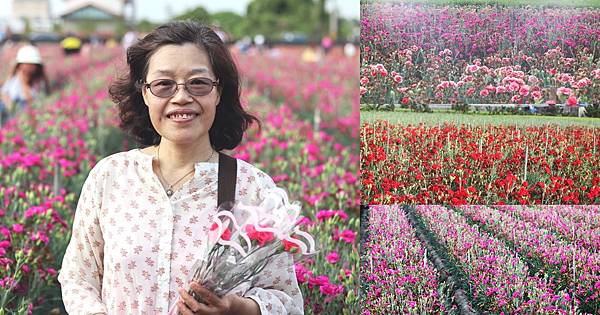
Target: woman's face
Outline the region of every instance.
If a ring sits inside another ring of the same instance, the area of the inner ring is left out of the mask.
[[[23,63],[18,65],[18,71],[19,71],[28,78],[31,78],[35,73],[38,67],[38,65],[34,64]]]
[[[214,121],[216,109],[220,99],[219,89],[215,86],[209,94],[202,96],[195,96],[186,91],[183,85],[178,85],[176,93],[169,97],[159,97],[152,94],[149,88],[142,88],[143,100],[148,107],[151,121],[154,128],[163,138],[178,144],[185,144],[203,142],[209,142],[209,131]],[[147,84],[159,79],[167,79],[174,80],[179,84],[184,83],[191,79],[206,78],[216,81],[208,56],[205,51],[190,42],[183,45],[166,45],[159,48],[150,58],[148,68],[148,73],[145,79]]]

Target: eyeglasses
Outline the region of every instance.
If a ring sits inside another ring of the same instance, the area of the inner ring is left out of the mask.
[[[176,81],[169,79],[158,79],[151,82],[143,84],[144,88],[149,88],[151,93],[157,97],[166,98],[175,95],[180,85],[184,85],[186,92],[194,96],[203,96],[207,95],[212,91],[213,87],[219,85],[219,81],[213,81],[208,78],[192,78],[183,83],[177,83]]]

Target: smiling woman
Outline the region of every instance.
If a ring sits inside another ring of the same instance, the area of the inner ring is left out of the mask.
[[[75,215],[72,237],[66,252],[59,277],[65,306],[69,314],[164,314],[175,308],[182,314],[303,314],[303,300],[298,286],[291,256],[286,253],[276,256],[268,266],[246,286],[229,295],[219,296],[195,283],[187,283],[194,262],[205,253],[199,249],[208,241],[211,219],[223,201],[233,201],[256,206],[275,185],[272,179],[254,166],[221,153],[225,149],[233,149],[240,143],[245,130],[257,119],[243,110],[240,103],[240,89],[238,72],[229,52],[221,40],[210,28],[191,22],[174,22],[159,27],[127,50],[128,73],[118,79],[110,88],[110,94],[119,108],[122,127],[145,147],[105,157],[95,166],[84,184]],[[221,190],[233,190],[231,199],[221,199]],[[199,303],[187,293],[189,288],[205,302]],[[234,175],[229,181],[222,173],[229,167]]]

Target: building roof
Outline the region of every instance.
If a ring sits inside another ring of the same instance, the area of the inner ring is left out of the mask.
[[[122,7],[123,5],[121,1],[110,1],[88,0],[71,0],[59,14],[60,17],[64,19],[72,19],[109,20],[115,18],[122,18]]]

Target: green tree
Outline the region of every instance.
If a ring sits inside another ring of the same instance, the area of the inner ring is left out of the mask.
[[[239,39],[247,35],[247,30],[248,24],[246,18],[240,15],[233,12],[225,11],[227,12],[220,12],[214,13],[211,17],[213,24],[229,34],[234,41]]]
[[[204,7],[200,6],[197,7],[186,11],[182,14],[173,18],[173,20],[192,20],[206,24],[210,24],[211,22],[211,16],[208,12]]]
[[[138,22],[136,29],[141,32],[146,33],[153,31],[158,25],[149,21],[145,19],[143,19]]]
[[[315,39],[317,39],[324,35],[327,28],[323,25],[323,21],[327,21],[329,16],[325,9],[325,0],[254,0],[248,5],[246,16],[247,22],[250,26],[248,30],[249,35],[262,34],[271,39],[279,39],[284,32],[301,32]]]

